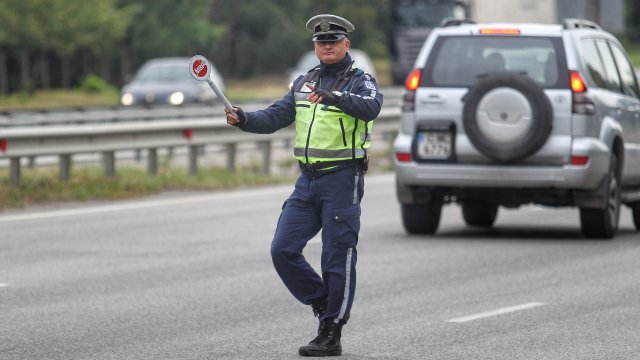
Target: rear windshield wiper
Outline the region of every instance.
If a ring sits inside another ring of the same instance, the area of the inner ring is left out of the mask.
[[[510,71],[496,72],[492,72],[480,73],[476,75],[476,78],[482,78],[486,77],[490,75],[504,73],[508,73],[524,75],[528,75],[528,72],[524,70],[520,70],[522,71]]]

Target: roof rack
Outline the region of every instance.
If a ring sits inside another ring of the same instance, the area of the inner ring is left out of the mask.
[[[464,24],[476,24],[475,20],[467,19],[446,18],[442,20],[438,26],[441,27],[445,27],[458,26]]]
[[[567,18],[563,20],[563,28],[566,29],[573,29],[584,28],[588,29],[601,30],[600,26],[594,22],[588,20],[576,18]]]

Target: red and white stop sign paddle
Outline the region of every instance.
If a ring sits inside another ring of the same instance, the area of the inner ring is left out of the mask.
[[[228,100],[222,92],[216,85],[210,77],[211,69],[209,62],[204,56],[200,55],[195,55],[190,59],[189,66],[189,71],[192,77],[199,81],[206,81],[216,94],[222,101],[229,111],[233,109],[233,106]]]

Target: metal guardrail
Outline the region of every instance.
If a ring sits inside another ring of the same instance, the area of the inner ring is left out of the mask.
[[[157,149],[162,148],[185,147],[189,148],[189,173],[197,173],[199,150],[203,145],[216,144],[225,146],[227,155],[227,168],[234,170],[237,144],[245,142],[258,142],[263,158],[262,168],[264,173],[268,173],[271,160],[271,141],[276,140],[293,139],[294,135],[293,125],[270,135],[246,133],[226,124],[224,117],[216,116],[209,118],[185,118],[178,120],[148,121],[137,121],[117,123],[92,123],[81,125],[58,125],[11,127],[0,128],[0,159],[9,159],[10,182],[14,186],[19,186],[21,175],[21,158],[54,155],[59,157],[59,172],[61,181],[69,181],[72,155],[86,153],[102,153],[105,174],[112,177],[115,173],[115,151],[127,150],[148,149],[148,172],[154,175],[158,170]],[[395,133],[399,125],[400,109],[396,107],[384,107],[373,127],[374,134],[381,135]]]
[[[195,105],[182,107],[167,106],[145,107],[99,107],[68,109],[24,110],[0,113],[0,128],[5,127],[46,126],[81,124],[107,123],[120,122],[165,120],[197,118],[209,118],[221,115],[222,108],[218,106],[204,105]]]
[[[71,108],[8,111],[0,112],[0,128],[32,126],[76,125],[141,121],[151,121],[219,117],[222,113],[222,105],[191,104],[187,106],[173,106],[165,105],[149,107],[126,107],[122,106],[106,107]],[[383,89],[385,95],[384,100],[385,107],[394,106],[399,106],[402,88],[396,87],[389,87]],[[264,100],[249,103],[239,104],[246,111],[252,111],[260,109],[274,102],[265,98]]]

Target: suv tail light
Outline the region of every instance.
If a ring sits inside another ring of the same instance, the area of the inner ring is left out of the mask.
[[[415,91],[419,86],[421,79],[422,69],[415,69],[409,73],[405,81],[405,86],[406,90],[402,97],[402,111],[405,112],[415,111]]]
[[[587,90],[586,85],[580,73],[574,70],[570,70],[570,85],[572,93],[572,112],[578,114],[589,115],[593,115],[595,112],[595,105],[593,101],[587,94]]]
[[[421,79],[422,69],[415,69],[409,73],[405,81],[405,86],[407,90],[414,91],[418,88]]]

